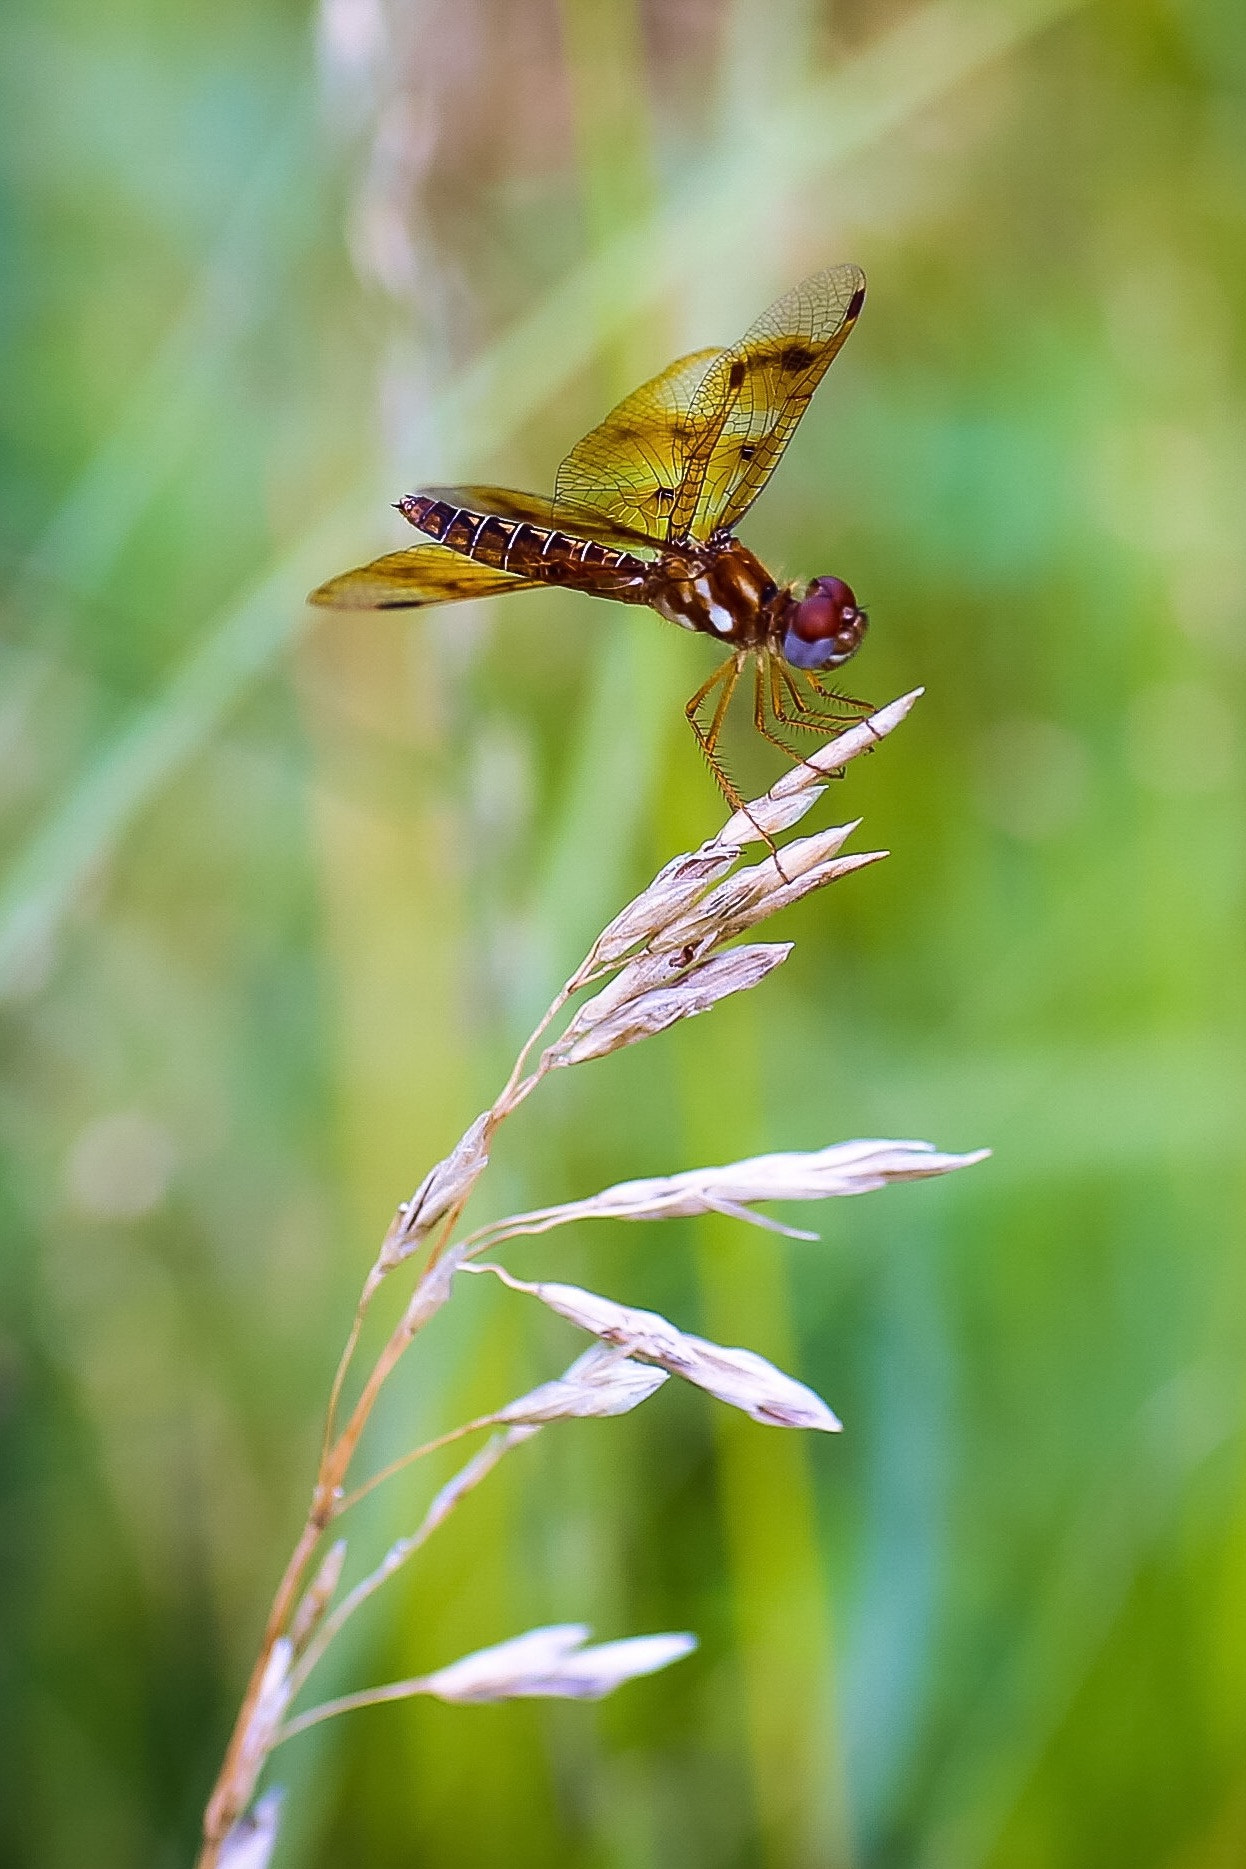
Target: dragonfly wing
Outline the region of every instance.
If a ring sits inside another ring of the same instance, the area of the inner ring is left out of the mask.
[[[368,610],[417,607],[489,596],[513,590],[535,588],[537,581],[519,577],[465,557],[431,542],[392,553],[331,579],[310,594],[310,603],[335,609]]]
[[[671,537],[705,539],[717,530],[732,530],[768,480],[822,377],[853,328],[865,297],[865,276],[858,267],[846,263],[811,276],[772,304],[736,345],[718,354],[697,389],[687,416],[687,467],[671,516]]]
[[[668,538],[670,516],[688,468],[688,419],[699,385],[721,352],[711,348],[686,355],[626,397],[602,422],[579,441],[558,469],[555,497],[558,512],[591,512],[635,532],[651,544],[664,544]],[[565,530],[575,528],[563,520]]]
[[[472,513],[495,516],[508,521],[524,522],[543,530],[555,530],[593,539],[602,544],[626,549],[653,543],[649,536],[604,511],[521,491],[485,485],[418,488],[416,497],[438,500]]]

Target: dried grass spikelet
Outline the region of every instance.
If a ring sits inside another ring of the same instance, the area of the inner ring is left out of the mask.
[[[693,956],[674,964],[668,956],[655,954],[629,964],[608,987],[580,1008],[548,1055],[554,1064],[566,1066],[598,1058],[662,1031],[679,1020],[707,1011],[721,999],[754,986],[791,954],[791,943],[745,945],[693,965]]]
[[[219,1858],[220,1869],[267,1869],[276,1844],[279,1818],[284,1795],[279,1787],[268,1790],[257,1802],[255,1806],[234,1825],[224,1843]]]
[[[459,1217],[488,1162],[494,1133],[553,1070],[580,1065],[642,1040],[761,982],[792,951],[790,942],[739,941],[772,915],[813,890],[879,860],[886,853],[843,854],[857,820],[776,845],[822,795],[826,779],[882,740],[908,713],[920,689],[838,736],[733,817],[698,850],[677,856],[609,923],[541,1019],[498,1096],[398,1209],[367,1278],[330,1395],[322,1452],[307,1519],[281,1582],[205,1822],[199,1869],[265,1869],[275,1839],[278,1806],[270,1793],[246,1813],[265,1760],[275,1746],[314,1723],[359,1707],[426,1694],[457,1702],[535,1696],[591,1699],[688,1654],[695,1638],[671,1632],[590,1646],[580,1624],[534,1630],[425,1675],[349,1694],[290,1717],[290,1708],[330,1644],[357,1610],[409,1561],[506,1454],[562,1421],[629,1414],[675,1375],[766,1426],[836,1432],[841,1423],[821,1397],[750,1349],[719,1345],[685,1331],[668,1319],[566,1283],[522,1279],[479,1256],[505,1242],[587,1219],[661,1220],[715,1213],[812,1239],[756,1210],[764,1203],[851,1195],[965,1168],[986,1153],[945,1154],[920,1141],[864,1140],[619,1183],[585,1199],[514,1215],[456,1238]],[[349,1490],[347,1477],[383,1384],[418,1333],[450,1301],[461,1271],[490,1272],[512,1289],[534,1297],[596,1340],[563,1374],[409,1452]],[[328,1530],[366,1493],[441,1447],[488,1429],[488,1439],[433,1495],[413,1531],[395,1540],[374,1567],[339,1597],[347,1545],[338,1537],[313,1566]],[[341,1422],[339,1412],[366,1308],[379,1285],[419,1253],[424,1259],[401,1315]],[[768,843],[764,859],[741,865],[745,847]]]
[[[304,1653],[321,1625],[340,1583],[347,1552],[346,1539],[338,1539],[331,1545],[299,1604],[291,1623],[289,1633],[293,1656],[297,1658]]]
[[[661,1387],[669,1377],[665,1370],[646,1366],[602,1343],[588,1349],[561,1377],[545,1383],[496,1412],[497,1422],[545,1425],[558,1420],[614,1417],[630,1411]]]
[[[423,1690],[444,1700],[466,1704],[510,1698],[539,1696],[597,1700],[623,1682],[664,1668],[696,1648],[696,1637],[686,1633],[633,1637],[610,1643],[585,1646],[590,1631],[585,1625],[569,1624],[538,1629],[463,1658],[425,1678]]]
[[[819,1151],[775,1153],[730,1164],[619,1183],[585,1199],[516,1215],[489,1224],[470,1235],[463,1245],[474,1254],[511,1237],[538,1235],[570,1223],[592,1219],[652,1220],[721,1214],[799,1239],[816,1240],[816,1233],[787,1226],[753,1210],[762,1201],[807,1201],[874,1192],[888,1185],[946,1174],[986,1159],[989,1150],[947,1155],[920,1141],[863,1140],[829,1146]]]
[[[839,853],[860,819],[792,842],[732,876],[747,843],[776,838],[798,821],[824,793],[820,781],[877,744],[905,717],[922,690],[915,690],[828,743],[741,812],[734,813],[722,830],[698,849],[670,860],[655,880],[602,931],[576,978],[581,986],[618,970],[610,984],[582,1005],[548,1055],[552,1063],[569,1064],[605,1054],[708,1007],[727,994],[753,986],[791,953],[791,943],[742,947],[720,956],[715,950],[824,884],[881,860],[886,852],[874,851],[844,857]]]
[[[518,1059],[510,1079],[492,1106],[478,1116],[452,1151],[427,1174],[413,1195],[398,1208],[367,1286],[368,1297],[383,1276],[423,1247],[443,1223],[457,1215],[488,1163],[492,1134],[552,1069],[589,1062],[711,1008],[718,1000],[756,985],[791,953],[791,943],[754,944],[718,952],[730,941],[820,886],[881,860],[886,853],[839,854],[859,820],[792,841],[763,860],[732,875],[748,844],[777,838],[799,821],[826,791],[824,781],[876,746],[903,721],[923,690],[917,688],[819,748],[694,852],[679,854],[606,926],[575,973],[566,981]],[[589,985],[600,989],[582,1004],[529,1072],[526,1059],[574,998]]]
[[[633,1637],[587,1646],[588,1628],[580,1623],[540,1627],[466,1656],[429,1675],[410,1678],[330,1701],[289,1723],[282,1736],[286,1739],[329,1717],[368,1706],[430,1695],[451,1704],[471,1705],[523,1698],[600,1699],[628,1681],[659,1671],[696,1649],[696,1637],[686,1632]]]
[[[754,1352],[715,1344],[683,1331],[659,1314],[625,1306],[584,1289],[560,1283],[522,1281],[497,1265],[475,1265],[470,1270],[493,1273],[510,1288],[536,1297],[559,1315],[638,1361],[651,1363],[739,1409],[763,1425],[806,1428],[829,1432],[838,1432],[842,1425],[819,1396]]]

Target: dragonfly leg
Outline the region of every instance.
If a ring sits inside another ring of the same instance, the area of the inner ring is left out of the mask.
[[[804,697],[792,673],[783,663],[775,661],[772,666],[795,709],[791,713],[776,689],[776,716],[786,724],[824,731],[828,722],[854,720],[859,713],[872,711],[872,704],[842,695],[836,691],[823,688],[813,675],[805,674],[816,700],[813,704]]]
[[[685,714],[718,786],[733,811],[745,810],[744,803],[716,754],[717,743],[730,701],[738,683],[742,665],[741,657],[734,655],[720,665],[686,705]],[[709,697],[720,684],[722,689],[708,728],[701,726],[700,712]]]
[[[722,693],[717,703],[707,736],[708,745],[711,752],[715,749],[727,711],[741,672],[741,666],[738,658],[733,658],[724,682]]]
[[[840,708],[854,712],[867,714],[874,712],[874,704],[864,699],[850,696],[840,690],[824,686],[815,673],[805,670],[805,677],[816,694]]]
[[[770,689],[772,710],[778,723],[812,732],[825,731],[825,715],[814,713],[806,704],[788,670],[776,658],[770,661]],[[788,711],[794,701],[795,713]]]
[[[792,764],[803,764],[800,752],[786,742],[773,728],[781,724],[800,724],[786,722],[777,701],[775,683],[775,665],[773,660],[763,655],[758,658],[755,671],[753,721],[758,734],[780,750]],[[774,722],[773,726],[767,724],[767,704]]]
[[[852,715],[825,713],[817,713],[806,705],[786,666],[775,657],[767,657],[769,701],[775,725],[794,730],[803,730],[824,736],[831,721],[851,719]],[[754,718],[758,731],[770,742],[783,750],[794,765],[803,766],[822,780],[835,774],[828,775],[767,727],[764,720],[765,696],[763,692],[762,671],[759,663]],[[783,687],[795,701],[797,712],[791,712],[785,705]]]
[[[825,735],[830,725],[842,726],[859,721],[862,712],[872,712],[872,704],[822,688],[812,677],[808,677],[824,706],[815,709],[805,701],[789,669],[781,663],[773,665],[795,706],[795,712],[790,711],[776,685],[772,674],[775,717],[786,726]],[[875,741],[880,737],[871,729]],[[828,776],[843,776],[839,773]]]
[[[694,723],[704,702],[735,665],[735,657],[731,656],[717,668],[690,699],[686,705],[685,711],[690,723]]]
[[[775,859],[780,875],[784,875],[778,849],[772,837],[754,818],[716,753],[716,747],[728,706],[738,684],[746,657],[738,652],[719,668],[688,703],[685,712],[702,751],[720,789],[732,809],[746,816]],[[708,729],[703,729],[698,718],[698,710],[721,681],[722,689]]]

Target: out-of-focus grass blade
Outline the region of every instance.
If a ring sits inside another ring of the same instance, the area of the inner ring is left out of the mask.
[[[784,194],[889,135],[951,88],[1079,6],[1084,0],[1025,0],[992,8],[939,2],[910,16],[823,82],[769,99],[759,91],[750,117],[732,126],[731,138],[713,164],[694,171],[653,219],[641,221],[580,267],[449,387],[438,417],[441,433],[475,435],[485,414],[487,435],[512,433],[547,395],[575,374],[607,339],[696,276],[729,266],[748,266]]]
[[[267,301],[272,287],[267,277],[279,263],[274,249],[283,232],[288,243],[291,221],[277,212],[291,180],[306,160],[312,127],[305,109],[295,109],[274,135],[220,235],[216,248],[205,256],[193,294],[147,366],[111,430],[47,522],[18,573],[19,596],[30,581],[50,579],[79,593],[94,591],[105,578],[135,524],[186,448],[210,407],[214,386],[234,350]]]
[[[272,664],[303,616],[306,590],[319,572],[326,534],[345,539],[348,527],[339,520],[301,542],[285,560],[219,620],[201,647],[185,662],[154,701],[98,755],[11,867],[0,902],[0,995],[22,990],[42,975],[46,953],[78,890],[107,858],[132,817],[206,741],[242,691]]]
[[[1005,1827],[1125,1608],[1141,1567],[1171,1527],[1193,1476],[1242,1429],[1240,1385],[1232,1368],[1207,1363],[1185,1370],[1143,1409],[1126,1444],[1105,1454],[1099,1483],[1089,1489],[1081,1512],[1074,1515],[1029,1616],[986,1685],[944,1767],[917,1861],[921,1869],[976,1869],[995,1858]]]

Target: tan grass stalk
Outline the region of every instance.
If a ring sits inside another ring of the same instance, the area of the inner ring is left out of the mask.
[[[538,1023],[497,1098],[399,1207],[366,1279],[329,1398],[321,1455],[306,1519],[273,1600],[263,1638],[204,1822],[199,1869],[264,1869],[275,1841],[279,1802],[271,1791],[251,1806],[260,1774],[272,1749],[295,1733],[339,1712],[422,1693],[463,1701],[538,1694],[587,1699],[679,1658],[694,1645],[690,1635],[653,1635],[590,1647],[580,1625],[534,1631],[421,1677],[368,1689],[291,1716],[289,1708],[332,1641],[361,1605],[408,1561],[509,1450],[559,1420],[626,1413],[676,1374],[767,1425],[837,1431],[840,1423],[822,1398],[751,1351],[709,1343],[661,1317],[568,1285],[522,1280],[478,1256],[506,1241],[594,1217],[652,1220],[714,1212],[795,1233],[755,1211],[756,1203],[855,1194],[903,1180],[950,1172],[982,1156],[940,1154],[921,1142],[864,1141],[619,1184],[588,1199],[510,1217],[455,1239],[459,1218],[488,1161],[494,1133],[550,1073],[617,1051],[757,984],[792,951],[789,943],[726,945],[806,893],[879,859],[886,853],[840,854],[856,823],[775,844],[820,799],[825,779],[880,742],[906,716],[920,690],[884,708],[819,749],[694,852],[677,856],[609,923]],[[459,1271],[491,1271],[514,1289],[534,1296],[598,1339],[562,1376],[409,1452],[382,1471],[347,1486],[360,1440],[386,1379],[419,1332],[450,1299]],[[491,1427],[491,1438],[432,1499],[421,1522],[335,1604],[347,1550],[338,1537],[305,1582],[325,1535],[362,1495],[435,1449]],[[381,1283],[418,1254],[423,1261],[400,1319],[361,1382],[357,1399],[342,1419],[342,1399],[365,1312]],[[763,860],[737,868],[747,844],[769,844]],[[596,989],[571,1012],[573,998]]]

